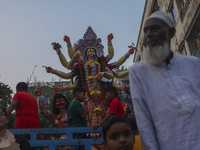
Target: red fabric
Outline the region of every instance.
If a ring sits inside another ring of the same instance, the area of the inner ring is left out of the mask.
[[[19,92],[15,94],[12,100],[12,101],[17,100],[19,102],[17,108],[14,110],[16,111],[15,116],[15,127],[13,128],[39,128],[39,121],[38,110],[38,106],[37,101],[33,96],[26,92]]]
[[[114,113],[118,115],[123,116],[125,115],[124,109],[121,102],[120,102],[118,98],[115,98],[110,102],[109,107],[109,112],[107,113]]]

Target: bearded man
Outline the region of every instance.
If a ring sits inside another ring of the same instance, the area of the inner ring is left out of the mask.
[[[145,22],[144,29],[144,59],[130,67],[129,74],[130,88],[133,104],[142,145],[144,150],[200,150],[200,118],[199,120],[200,112],[200,59],[196,57],[175,55],[170,49],[170,41],[175,33],[174,23],[170,16],[163,12],[158,11],[150,15]]]

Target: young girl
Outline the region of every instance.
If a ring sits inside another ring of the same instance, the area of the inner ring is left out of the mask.
[[[134,135],[133,130],[129,122],[126,118],[123,117],[118,115],[112,115],[108,117],[103,124],[102,131],[103,129],[103,140],[104,150],[133,150],[134,142]]]

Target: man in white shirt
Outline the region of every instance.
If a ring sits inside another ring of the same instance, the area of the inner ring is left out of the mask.
[[[144,27],[144,60],[134,64],[130,69],[129,74],[131,94],[138,127],[142,145],[144,150],[200,150],[200,118],[199,120],[200,112],[200,59],[196,57],[175,55],[170,49],[170,41],[175,33],[174,23],[170,16],[163,12],[157,11],[147,18]]]

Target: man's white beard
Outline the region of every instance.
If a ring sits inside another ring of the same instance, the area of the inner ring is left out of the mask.
[[[169,44],[170,43],[166,42],[162,45],[160,45],[150,48],[148,46],[146,47],[145,48],[143,52],[143,54],[144,60],[145,60],[150,63],[157,64],[161,63],[162,62],[166,59],[170,52],[170,49]]]

